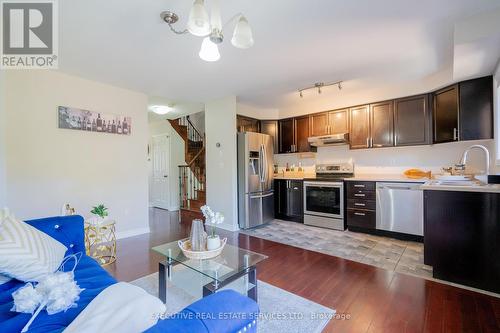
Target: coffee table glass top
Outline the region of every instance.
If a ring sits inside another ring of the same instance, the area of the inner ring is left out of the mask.
[[[179,263],[208,277],[219,282],[223,281],[268,258],[267,256],[254,252],[226,244],[221,254],[215,258],[209,259],[190,259],[185,256],[180,249],[177,241],[160,245],[152,248],[152,250],[164,256],[168,259],[172,259],[173,264]]]

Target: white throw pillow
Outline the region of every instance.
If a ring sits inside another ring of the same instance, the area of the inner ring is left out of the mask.
[[[48,235],[22,221],[17,220],[13,215],[9,214],[7,210],[3,210],[0,222],[0,274],[23,281],[37,281],[45,275],[56,271],[64,259],[67,248],[62,244]]]
[[[10,281],[11,280],[13,279],[4,275],[0,274],[0,285],[4,284]]]
[[[107,333],[133,333],[142,332],[155,325],[161,316],[165,315],[166,309],[164,304],[157,298],[149,294],[144,290],[139,287],[124,282],[120,282],[108,287],[96,296],[87,306],[72,322],[63,332],[64,333],[94,332]]]

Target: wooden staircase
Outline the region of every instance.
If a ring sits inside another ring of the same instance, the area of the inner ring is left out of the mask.
[[[206,204],[206,169],[205,146],[205,140],[189,119],[189,116],[184,117],[169,121],[172,126],[185,142],[185,159],[186,165],[179,165],[180,206],[180,219],[181,223],[186,223],[190,224],[193,219],[202,219],[203,217],[200,208]]]

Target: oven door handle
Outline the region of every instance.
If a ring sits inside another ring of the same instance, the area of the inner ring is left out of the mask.
[[[343,183],[339,182],[304,182],[304,186],[311,186],[326,187],[330,187],[330,188],[334,187],[338,188],[339,187],[343,187]]]

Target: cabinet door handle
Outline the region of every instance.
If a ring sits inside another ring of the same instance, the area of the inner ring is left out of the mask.
[[[453,131],[453,140],[456,141],[458,140],[458,132],[457,128],[454,128]]]
[[[355,184],[354,187],[361,188],[365,188],[365,185],[361,184]]]
[[[298,190],[298,187],[294,187],[293,190]]]
[[[366,216],[366,214],[365,213],[355,212],[354,211],[354,215],[362,216]]]
[[[354,194],[354,196],[363,197],[365,197],[365,194]]]
[[[364,206],[362,207],[366,206],[366,204],[360,203],[354,203],[355,206]]]

